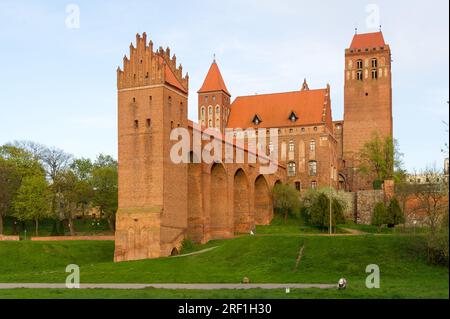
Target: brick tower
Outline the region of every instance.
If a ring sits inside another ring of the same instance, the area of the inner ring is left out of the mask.
[[[345,76],[344,109],[343,155],[345,162],[345,172],[350,191],[356,191],[362,189],[372,189],[372,184],[359,176],[356,171],[357,163],[357,155],[366,142],[371,141],[375,132],[381,136],[392,136],[393,132],[392,115],[391,57],[390,47],[385,42],[382,32],[375,33],[357,34],[356,33],[350,46],[345,52]]]
[[[218,66],[214,58],[214,60],[209,70],[202,86],[198,92],[198,111],[199,123],[203,126],[210,128],[215,128],[223,133],[227,125],[228,118],[230,113],[230,99],[231,95],[228,91]]]
[[[123,70],[117,69],[118,111],[119,206],[116,221],[115,261],[143,259],[170,255],[173,250],[178,247],[183,239],[187,223],[187,164],[173,164],[170,158],[170,148],[176,141],[170,141],[171,128],[187,127],[188,76],[182,77],[182,66],[176,67],[176,56],[170,57],[170,49],[153,51],[153,42],[147,43],[145,34],[136,36],[136,47],[130,44],[130,58],[123,57]]]

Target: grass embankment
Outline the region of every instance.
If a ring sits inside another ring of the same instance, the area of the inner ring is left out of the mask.
[[[217,246],[215,249],[198,255],[118,263],[113,263],[114,243],[106,241],[74,242],[0,242],[0,282],[64,283],[66,278],[65,267],[69,264],[78,264],[81,268],[81,282],[88,283],[240,283],[243,277],[249,277],[252,283],[336,283],[341,276],[347,278],[349,285],[346,291],[309,289],[304,290],[292,289],[290,295],[281,290],[233,290],[197,291],[153,289],[137,290],[76,290],[48,289],[30,290],[26,289],[0,290],[0,298],[448,298],[448,268],[430,265],[427,261],[425,237],[393,234],[384,236],[373,235],[333,237],[311,236],[322,231],[309,228],[291,220],[287,224],[276,218],[272,226],[257,227],[257,236],[244,235],[234,239],[212,241],[205,245],[188,245],[182,253],[186,253]],[[370,264],[378,264],[381,272],[381,289],[367,289],[365,285],[365,267]],[[297,269],[296,262],[299,251],[304,246],[303,255]]]

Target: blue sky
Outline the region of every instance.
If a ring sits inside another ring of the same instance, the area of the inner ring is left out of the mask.
[[[449,77],[449,5],[447,0],[408,1],[282,1],[255,0],[241,1],[57,1],[18,1],[0,0],[0,59],[1,63],[0,90],[0,144],[15,140],[30,140],[61,148],[79,157],[94,157],[101,152],[117,156],[116,71],[136,34],[146,31],[156,46],[169,46],[190,76],[189,118],[197,119],[196,92],[201,85],[215,52],[220,69],[232,96],[297,90],[306,76],[311,88],[325,87],[328,82],[332,87],[333,119],[342,119],[343,113],[344,49],[349,46],[356,25],[360,33],[378,31],[370,18],[377,17],[372,5],[376,5],[386,41],[390,44],[393,55],[393,87],[394,133],[404,154],[405,167],[410,170],[423,168],[434,163],[442,167],[443,156],[440,151],[448,136],[442,121],[448,119]],[[80,9],[80,28],[66,27],[66,6],[73,3]]]

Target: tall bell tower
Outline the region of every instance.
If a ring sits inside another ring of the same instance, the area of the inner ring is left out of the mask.
[[[115,261],[122,261],[151,258],[170,255],[171,251],[179,246],[184,238],[184,231],[187,226],[187,164],[174,164],[170,158],[170,150],[176,141],[170,141],[171,130],[178,127],[187,128],[188,88],[188,75],[183,77],[181,65],[177,67],[175,54],[171,57],[169,48],[153,51],[153,42],[147,42],[145,33],[141,36],[136,34],[136,47],[131,43],[129,59],[126,55],[123,60],[123,70],[119,67],[117,71],[118,106],[118,152],[119,168],[118,211],[116,217]]]
[[[350,190],[355,191],[362,189],[371,189],[373,184],[357,175],[357,156],[362,147],[377,134],[381,137],[393,137],[392,100],[391,53],[389,45],[385,43],[382,31],[373,33],[355,34],[349,48],[345,50],[345,74],[344,107],[343,154],[345,162],[346,173]]]

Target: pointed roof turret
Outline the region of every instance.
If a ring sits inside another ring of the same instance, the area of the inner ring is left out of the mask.
[[[227,89],[227,88],[223,79],[220,71],[215,59],[214,60],[209,70],[202,86],[198,92],[199,93],[203,93],[217,91],[222,91],[228,95],[228,96],[232,96],[231,95]]]

